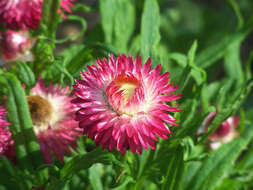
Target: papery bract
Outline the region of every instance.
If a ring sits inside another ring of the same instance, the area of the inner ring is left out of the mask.
[[[169,73],[160,74],[161,70],[161,64],[152,70],[151,65],[151,58],[142,67],[142,62],[141,57],[137,56],[136,60],[133,60],[131,56],[127,57],[119,54],[117,59],[110,55],[108,62],[105,58],[104,60],[97,59],[97,65],[87,66],[88,72],[82,72],[82,80],[77,80],[74,86],[73,93],[77,96],[72,102],[79,109],[76,114],[76,120],[79,121],[79,126],[84,129],[84,133],[90,138],[94,139],[97,144],[112,151],[116,147],[123,155],[127,149],[131,149],[132,152],[142,154],[142,148],[149,148],[155,149],[155,141],[158,141],[157,136],[166,139],[171,132],[166,124],[176,125],[175,120],[168,112],[176,112],[180,111],[175,107],[171,107],[165,103],[176,100],[181,96],[172,93],[178,88],[169,83]]]
[[[0,3],[0,23],[4,25],[6,27],[13,29],[23,29],[28,28],[37,29],[38,25],[39,25],[41,20],[42,10],[43,0],[1,0]],[[62,14],[63,18],[64,16],[65,18],[64,11],[71,12],[70,8],[73,6],[72,3],[75,0],[61,0],[60,9],[57,11]]]

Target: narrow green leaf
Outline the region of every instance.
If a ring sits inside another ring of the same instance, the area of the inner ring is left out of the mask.
[[[93,58],[92,54],[91,54],[93,50],[91,49],[84,48],[80,50],[79,51],[70,61],[67,66],[68,67],[66,67],[70,74],[72,74],[72,75],[78,72],[84,68],[86,62],[92,59],[93,59]]]
[[[64,76],[66,76],[69,81],[69,85],[72,86],[74,84],[74,80],[72,76],[65,67],[56,62],[55,61],[54,65],[58,70],[64,74]]]
[[[101,21],[104,33],[105,33],[105,39],[106,43],[111,44],[112,44],[113,36],[113,27],[114,23],[113,20],[116,7],[115,6],[115,0],[100,0],[99,2],[99,6],[101,17]],[[109,10],[111,11],[108,11]]]
[[[237,23],[238,21],[237,26],[238,30],[239,29],[243,27],[244,23],[244,21],[242,13],[241,14],[240,8],[237,2],[235,1],[237,0],[227,0],[228,4],[230,5],[234,12],[237,18]]]
[[[93,166],[89,168],[89,178],[91,185],[93,188],[94,189],[99,190],[103,190],[103,186],[101,178],[102,174],[103,167],[102,164],[94,164]]]
[[[31,164],[31,161],[28,155],[27,149],[26,149],[24,136],[23,136],[20,124],[19,117],[17,111],[14,94],[13,95],[12,89],[8,84],[7,80],[2,76],[1,78],[0,76],[0,82],[2,86],[5,86],[8,91],[8,98],[6,102],[6,107],[8,115],[7,114],[8,120],[12,125],[10,128],[12,135],[12,137],[14,140],[15,149],[17,160],[20,165],[22,169],[25,169],[25,171],[32,170],[33,168]]]
[[[35,82],[35,77],[33,72],[28,65],[22,62],[18,62],[17,64],[18,72],[19,80],[20,78],[21,82],[25,84],[28,89],[34,86],[34,85],[36,81]]]
[[[115,2],[116,8],[114,17],[115,21],[114,32],[115,30],[115,44],[118,49],[119,47],[119,51],[122,52],[126,52],[128,42],[134,30],[135,22],[135,7],[132,2],[134,1],[130,0],[116,0]]]
[[[114,45],[119,51],[120,52],[126,52],[127,48],[128,42],[134,30],[135,24],[135,7],[132,0],[100,0],[100,10],[102,22],[102,26],[105,34],[105,40],[107,44]]]
[[[196,59],[196,65],[203,67],[201,68],[206,68],[213,64],[214,63],[218,60],[222,58],[224,54],[224,49],[231,43],[231,39],[233,40],[238,36],[232,36],[234,37],[229,36],[228,38],[226,35],[225,39],[224,39],[217,43],[210,45],[205,49],[200,52]]]
[[[246,86],[244,87],[236,93],[235,93],[234,97],[230,98],[229,103],[225,106],[220,108],[217,113],[211,124],[208,128],[208,133],[205,134],[198,139],[200,143],[201,142],[204,140],[211,134],[215,131],[217,127],[231,115],[236,114],[234,113],[238,110],[242,103],[246,98],[251,90],[251,89],[253,85],[253,81],[250,81],[244,85]]]
[[[160,26],[160,19],[159,6],[157,0],[145,0],[143,14],[142,12],[141,32],[141,54],[144,60],[145,60],[152,55],[152,53],[158,44],[160,40],[160,34],[159,30]]]
[[[140,179],[146,175],[144,174],[146,170],[146,169],[150,167],[149,163],[153,160],[154,152],[155,151],[153,151],[149,149],[150,150],[147,150],[143,151],[141,155],[138,155],[138,168],[137,179],[138,179],[137,183],[142,180]]]
[[[132,55],[136,55],[140,52],[141,46],[140,48],[141,44],[140,46],[141,42],[141,35],[139,35],[141,34],[137,35],[132,39],[130,48],[129,49],[129,53]]]
[[[96,44],[90,44],[84,47],[79,49],[79,50],[68,63],[66,67],[70,74],[75,75],[79,75],[79,72],[84,68],[88,61],[90,61],[96,57],[104,57],[109,55],[107,54],[113,54],[116,56],[118,53],[112,47],[104,45],[99,43],[94,43]],[[95,61],[94,62],[95,64]]]
[[[189,80],[190,76],[192,76],[196,82],[198,86],[200,86],[204,84],[206,80],[206,72],[201,68],[195,65],[195,58],[197,47],[197,41],[194,41],[188,53],[187,58],[187,64],[184,68],[181,74],[179,85],[181,87],[182,91],[186,86]],[[182,64],[184,64],[184,60],[183,56],[180,56],[181,65]],[[177,56],[177,60],[179,58],[178,54]]]
[[[25,163],[27,166],[27,168],[36,168],[43,163],[43,159],[40,150],[40,146],[35,135],[33,130],[33,126],[26,98],[24,91],[15,75],[8,73],[4,73],[5,80],[5,84],[8,89],[9,94],[8,95],[7,104],[8,116],[8,120],[14,128],[10,127],[12,131],[15,142],[15,146],[17,153],[18,160]]]
[[[132,177],[128,176],[124,179],[124,182],[118,186],[110,189],[113,190],[124,190],[127,186],[128,184],[133,183],[134,183],[134,181]]]
[[[247,80],[251,80],[250,79],[252,76],[251,69],[251,65],[253,58],[253,51],[251,51],[246,63],[245,75],[245,79]]]
[[[169,162],[168,160],[168,165],[167,172],[165,177],[165,181],[163,181],[162,188],[160,189],[165,190],[180,190],[182,187],[182,177],[184,173],[184,165],[183,154],[183,150],[181,146],[179,146],[175,151],[173,155],[171,155]]]
[[[228,45],[227,49],[225,52],[225,68],[229,77],[230,77],[237,80],[241,82],[243,81],[243,75],[241,63],[240,58],[240,51],[241,41],[234,41]]]
[[[73,8],[72,9],[73,11],[77,11],[90,12],[92,10],[91,7],[88,6],[81,3],[75,3]]]
[[[211,190],[218,186],[226,176],[226,172],[231,169],[231,167],[234,163],[240,154],[246,147],[252,138],[253,136],[253,131],[251,127],[247,126],[244,131],[243,134],[236,139],[229,143],[224,145],[217,150],[212,152],[208,158],[204,160],[203,164],[195,175],[185,189],[188,190],[200,190],[204,189],[207,190]]]
[[[187,64],[187,58],[184,54],[178,53],[170,53],[169,56],[169,58],[176,61],[181,67],[185,67]]]
[[[27,179],[24,171],[22,171],[13,165],[9,159],[4,156],[1,156],[0,158],[0,162],[2,163],[4,168],[0,167],[0,184],[5,186],[7,190],[8,189],[17,189],[24,190],[29,189],[31,188],[31,184]],[[0,188],[1,190],[1,185]]]
[[[238,41],[238,43],[241,42],[247,37],[251,30],[253,23],[253,17],[251,17],[247,22],[243,28],[237,32],[226,36],[218,42],[213,43],[215,44],[210,45],[205,49],[200,52],[196,58],[196,65],[201,67],[202,68],[206,68],[210,66],[218,60],[222,58],[224,55],[227,48],[230,44],[235,42]]]
[[[245,154],[238,164],[236,166],[236,170],[244,172],[242,171],[251,171],[253,167],[253,142],[251,142],[246,153]]]
[[[68,162],[65,165],[61,170],[60,173],[60,178],[64,181],[68,180],[69,179],[75,174],[83,170],[90,168],[93,164],[98,163],[108,164],[115,160],[115,157],[110,153],[103,151],[98,150],[94,150],[94,151],[87,153],[83,155],[77,155],[74,157]]]
[[[41,24],[46,26],[47,28],[47,30],[45,32],[46,36],[52,39],[53,41],[55,38],[55,33],[57,26],[58,23],[61,16],[60,15],[58,12],[58,8],[59,10],[61,0],[45,0],[43,1],[42,16],[42,20]]]

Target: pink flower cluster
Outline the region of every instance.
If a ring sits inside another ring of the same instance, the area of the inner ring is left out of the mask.
[[[0,23],[4,25],[5,27],[13,29],[26,29],[28,28],[37,29],[41,20],[42,10],[43,0],[1,0],[0,5]],[[68,11],[66,12],[71,12],[70,8],[73,6],[72,3],[75,0],[62,0],[61,3],[59,11],[64,16],[63,10]]]
[[[31,51],[31,49],[35,43],[36,38],[30,38],[29,33],[29,29],[37,29],[39,25],[41,20],[42,12],[43,0],[0,0],[0,24],[9,29],[0,33],[0,52],[2,59],[6,62],[21,61],[25,62],[30,61],[34,61],[34,57]],[[74,0],[61,0],[60,8],[58,11],[64,18],[66,17],[64,14],[65,11],[71,13],[70,9],[73,5]]]

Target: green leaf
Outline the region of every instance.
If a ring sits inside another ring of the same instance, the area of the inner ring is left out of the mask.
[[[244,23],[244,21],[242,13],[241,14],[240,8],[237,2],[235,1],[237,0],[227,0],[228,4],[230,5],[234,12],[237,18],[237,23],[238,21],[237,26],[238,30],[239,29],[243,27]]]
[[[33,72],[28,65],[22,62],[18,62],[17,65],[19,80],[20,78],[21,82],[25,84],[28,89],[34,86],[36,81],[35,82],[35,77]]]
[[[61,0],[45,0],[43,1],[42,16],[42,20],[41,24],[47,27],[47,30],[45,31],[45,35],[53,40],[55,39],[55,34],[57,26],[58,23],[61,17],[59,13],[58,12],[59,7],[60,9],[60,4]]]
[[[81,48],[77,50],[78,52],[73,56],[71,60],[69,60],[67,65],[66,67],[70,74],[75,76],[78,75],[81,70],[83,70],[88,61],[90,61],[96,57],[101,57],[108,56],[108,54],[112,54],[117,55],[117,53],[112,47],[104,45],[99,43],[94,43],[96,44],[90,44]],[[94,63],[95,65],[95,60]]]
[[[114,23],[113,20],[116,7],[115,6],[115,0],[100,0],[99,2],[99,6],[101,17],[101,21],[104,33],[105,33],[105,39],[106,43],[111,44],[112,44],[113,38],[113,27]],[[109,10],[111,11],[108,11]]]
[[[93,59],[93,57],[91,53],[92,53],[92,49],[82,48],[84,49],[79,50],[79,52],[71,59],[66,67],[70,74],[72,74],[72,75],[78,72],[83,69],[85,65],[89,60]]]
[[[140,46],[141,42],[141,37],[140,35],[136,35],[133,39],[131,43],[130,50],[129,48],[129,53],[132,55],[137,55],[139,52],[141,48]]]
[[[226,36],[218,42],[213,43],[215,44],[210,45],[205,49],[200,52],[196,58],[196,65],[201,67],[202,68],[206,68],[210,66],[218,60],[222,58],[224,55],[229,45],[236,42],[240,43],[247,37],[251,30],[253,23],[253,17],[251,17],[247,22],[243,28],[237,32]]]
[[[156,0],[145,0],[143,14],[142,12],[141,29],[141,54],[143,58],[143,60],[147,60],[147,58],[151,56],[154,51],[160,40],[160,34],[159,30],[160,26],[160,17],[158,1]]]
[[[250,80],[250,79],[252,76],[251,69],[251,65],[253,58],[253,51],[251,51],[246,63],[245,76],[245,80]]]
[[[195,58],[197,47],[197,41],[194,41],[188,53],[187,58],[187,64],[184,68],[181,74],[179,85],[181,87],[182,91],[186,86],[189,80],[190,76],[192,76],[196,82],[198,86],[199,86],[203,85],[206,81],[206,72],[202,69],[199,67],[195,65]],[[174,58],[175,58],[182,63],[179,64],[185,65],[184,58],[184,56],[176,54],[176,58],[174,53]],[[180,57],[180,61],[179,59]]]
[[[73,8],[72,9],[73,11],[77,11],[90,12],[92,10],[91,7],[88,6],[81,3],[75,3]]]
[[[66,76],[69,81],[69,85],[72,86],[74,84],[74,80],[72,76],[65,67],[61,65],[57,62],[55,62],[54,65],[60,72],[64,74],[64,76]]]
[[[204,140],[217,129],[217,127],[231,115],[234,115],[237,110],[238,110],[242,103],[246,98],[251,90],[251,89],[253,85],[253,81],[249,81],[240,89],[228,100],[226,101],[228,102],[226,105],[219,108],[218,111],[211,124],[208,128],[208,132],[200,137],[198,140],[200,141],[198,142],[203,142],[203,140]]]
[[[64,167],[61,169],[60,174],[60,178],[64,181],[68,180],[69,179],[75,174],[83,170],[90,168],[93,164],[98,163],[108,164],[113,163],[111,162],[115,160],[115,158],[113,155],[113,154],[103,151],[98,150],[94,150],[94,151],[87,153],[83,155],[77,155],[73,157],[70,161],[66,163]]]
[[[119,52],[126,52],[127,48],[128,42],[134,30],[135,22],[135,7],[132,0],[100,0],[100,10],[102,22],[102,26],[105,34],[105,40],[107,44],[109,44],[113,45],[118,48]]]
[[[124,190],[127,186],[128,184],[133,183],[135,182],[132,177],[128,176],[124,179],[124,182],[116,187],[110,189],[113,190]]]
[[[234,41],[228,45],[227,49],[225,52],[225,68],[227,72],[228,75],[233,79],[235,79],[241,82],[243,81],[243,75],[241,63],[240,58],[240,51],[241,41]]]
[[[115,3],[116,8],[114,17],[115,21],[114,32],[115,30],[115,44],[118,49],[119,47],[119,51],[122,52],[126,52],[128,42],[134,30],[135,22],[135,8],[132,2],[134,1],[130,0],[116,0]]]
[[[252,171],[253,165],[253,142],[251,142],[246,153],[245,154],[238,164],[236,166],[236,170],[243,171]]]
[[[31,183],[27,177],[26,172],[22,171],[13,165],[9,159],[4,156],[0,156],[0,161],[3,165],[4,166],[0,166],[0,184],[5,186],[7,190],[8,189],[18,189],[23,190],[30,189],[32,184]],[[1,190],[1,185],[0,188]]]
[[[178,53],[170,53],[169,56],[169,58],[177,62],[179,66],[184,67],[187,65],[187,58],[184,54]]]
[[[168,165],[167,172],[165,176],[165,179],[162,184],[162,190],[180,190],[182,187],[182,177],[184,173],[184,165],[183,154],[183,150],[181,146],[178,146],[178,147],[171,156],[169,160],[168,161]]]
[[[31,119],[25,93],[18,80],[14,75],[9,73],[5,73],[2,79],[6,88],[8,89],[8,98],[6,104],[8,112],[8,120],[12,125],[11,129],[13,138],[15,141],[15,147],[17,155],[18,163],[19,161],[21,167],[25,169],[36,169],[39,165],[43,164],[43,159],[40,150],[40,146],[34,133],[32,120]]]
[[[253,131],[251,127],[247,126],[244,131],[243,134],[236,139],[229,143],[222,146],[217,150],[212,152],[208,158],[204,160],[200,168],[185,189],[188,190],[200,190],[204,189],[207,190],[211,190],[218,186],[226,176],[226,173],[229,171],[240,154],[246,147],[252,138],[253,136]]]
[[[89,168],[89,178],[91,185],[93,188],[94,189],[99,190],[103,190],[103,188],[102,179],[101,181],[103,167],[102,164],[94,164],[93,166]]]
[[[141,178],[144,174],[145,169],[148,167],[149,167],[149,163],[150,163],[154,155],[154,152],[153,151],[149,149],[150,150],[147,150],[143,151],[141,155],[138,156],[139,163],[138,166],[138,170],[137,179]]]

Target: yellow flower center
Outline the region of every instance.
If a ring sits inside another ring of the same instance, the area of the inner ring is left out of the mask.
[[[119,91],[120,89],[120,91],[123,90],[123,96],[125,100],[126,101],[132,98],[134,94],[135,89],[138,88],[138,85],[134,83],[126,82],[121,82],[123,83],[118,83],[120,87]]]
[[[127,103],[134,95],[135,90],[137,87],[138,89],[140,85],[138,80],[136,78],[126,75],[121,75],[119,76],[115,79],[116,85],[120,87],[119,91],[121,91],[123,90],[122,96],[123,94],[124,102]]]
[[[47,100],[41,97],[36,95],[37,96],[31,96],[27,97],[27,99],[31,116],[33,124],[35,127],[36,128],[44,128],[45,126],[48,127],[48,125],[53,117],[53,108],[50,102]]]

